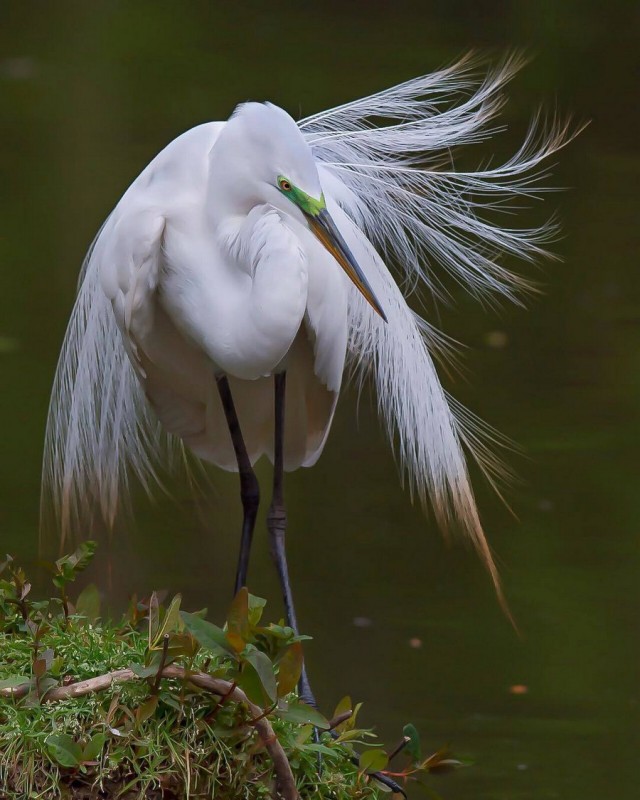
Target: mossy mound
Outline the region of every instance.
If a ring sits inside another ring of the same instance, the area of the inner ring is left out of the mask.
[[[72,605],[66,588],[93,555],[93,544],[88,543],[50,567],[61,597],[32,602],[27,577],[7,559],[0,570],[0,798],[75,798],[204,798],[257,800],[265,797],[346,799],[374,797],[390,789],[375,778],[388,767],[389,757],[375,742],[371,731],[356,728],[358,708],[344,697],[331,720],[298,700],[295,690],[302,666],[302,638],[281,623],[264,625],[262,618],[265,602],[242,589],[233,601],[224,628],[204,620],[204,611],[192,614],[180,610],[180,595],[163,607],[155,594],[143,600],[133,599],[127,614],[118,622],[100,621],[98,592],[90,585]],[[416,730],[407,725],[403,742],[406,767],[394,767],[394,775],[411,778],[458,764],[441,752],[421,760]]]

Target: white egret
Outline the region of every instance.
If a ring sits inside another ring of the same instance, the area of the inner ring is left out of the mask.
[[[44,504],[51,497],[63,530],[71,529],[94,502],[112,522],[130,470],[149,488],[156,477],[156,463],[173,459],[177,444],[208,463],[239,472],[244,515],[236,587],[246,584],[249,552],[260,494],[252,465],[265,454],[274,464],[273,494],[268,519],[271,549],[281,580],[288,623],[297,627],[284,550],[283,471],[314,465],[326,443],[347,363],[359,376],[372,375],[381,415],[411,484],[423,501],[428,497],[442,526],[462,529],[477,548],[500,594],[499,578],[478,515],[463,453],[464,445],[490,476],[496,467],[481,424],[447,396],[438,379],[433,358],[447,350],[447,340],[410,308],[403,292],[423,283],[438,297],[446,293],[436,274],[439,267],[480,299],[494,294],[514,300],[528,283],[500,263],[504,255],[534,260],[543,254],[554,225],[531,229],[500,227],[488,214],[540,189],[537,166],[570,138],[565,125],[542,126],[535,119],[520,150],[505,163],[468,172],[453,169],[450,148],[477,143],[496,131],[486,127],[502,106],[501,89],[521,64],[512,56],[484,76],[472,59],[297,122],[274,104],[249,102],[239,106],[228,121],[202,124],[178,137],[156,156],[127,190],[102,227],[86,259],[53,390],[44,461]]]

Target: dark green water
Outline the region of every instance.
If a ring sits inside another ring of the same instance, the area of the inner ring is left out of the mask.
[[[2,381],[0,484],[1,548],[27,560],[35,558],[41,446],[50,385],[83,253],[103,218],[141,168],[176,134],[204,120],[226,118],[238,100],[267,98],[304,115],[437,67],[470,48],[528,47],[537,58],[514,84],[506,118],[513,129],[494,146],[506,154],[525,129],[527,116],[542,99],[594,123],[559,159],[554,181],[571,191],[546,198],[563,218],[565,238],[556,246],[565,263],[547,264],[538,274],[546,291],[527,309],[489,313],[464,298],[442,315],[445,330],[468,345],[469,379],[451,387],[460,399],[525,447],[526,457],[512,460],[523,481],[508,494],[516,519],[480,484],[478,494],[486,528],[503,565],[505,587],[523,634],[519,639],[501,614],[478,560],[461,548],[448,548],[402,490],[368,397],[361,402],[357,427],[355,397],[345,394],[324,456],[314,469],[291,475],[287,485],[290,514],[290,559],[303,627],[316,638],[308,649],[310,672],[322,707],[329,709],[346,692],[366,702],[366,719],[395,741],[405,720],[419,725],[428,748],[450,742],[456,753],[473,758],[475,767],[430,783],[446,800],[596,800],[637,798],[640,701],[640,467],[640,304],[638,270],[640,165],[637,90],[640,16],[630,1],[394,3],[253,4],[121,2],[6,2],[0,2],[0,370]],[[234,476],[215,474],[210,498],[198,504],[136,501],[137,529],[114,543],[112,600],[154,587],[185,591],[187,605],[223,609],[230,595],[239,516]],[[263,534],[258,536],[251,574],[252,591],[278,600]],[[485,343],[491,331],[504,332],[507,346],[495,349]],[[513,696],[508,687],[523,684],[529,693]],[[356,616],[371,619],[370,627],[354,626]],[[97,578],[105,583],[105,550]]]

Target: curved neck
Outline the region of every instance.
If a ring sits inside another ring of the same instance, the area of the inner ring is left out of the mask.
[[[209,155],[209,178],[207,191],[206,214],[218,226],[220,221],[228,217],[243,217],[249,214],[250,210],[264,201],[255,192],[257,188],[252,159],[248,155],[246,144],[232,126],[232,122],[227,122]]]

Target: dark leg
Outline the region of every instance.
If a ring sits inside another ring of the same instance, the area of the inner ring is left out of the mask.
[[[299,632],[288,572],[285,548],[286,514],[283,495],[283,482],[284,478],[283,459],[286,373],[275,374],[275,429],[273,495],[267,518],[270,541],[270,552],[277,569],[282,589],[287,624],[297,633]],[[299,685],[300,696],[303,701],[315,706],[315,701],[304,666]]]
[[[246,585],[252,539],[259,503],[259,484],[250,462],[242,435],[228,380],[224,375],[216,379],[219,392],[230,433],[239,469],[241,499],[243,508],[243,522],[239,557],[236,575],[234,594],[242,587]]]
[[[270,538],[270,551],[278,572],[282,589],[287,623],[295,632],[299,633],[288,573],[285,548],[286,514],[283,493],[283,480],[284,476],[283,457],[286,373],[275,374],[275,430],[273,496],[267,518],[267,522]],[[304,665],[298,687],[301,700],[317,708]],[[406,797],[404,790],[390,778],[377,772],[371,775],[390,789]],[[319,752],[318,757],[319,774],[322,770],[322,757]],[[314,739],[319,742],[319,731],[314,729]],[[353,763],[358,765],[358,758],[353,758]],[[337,739],[337,732],[332,732],[333,737]]]

